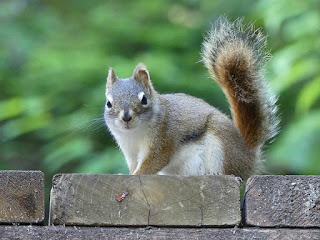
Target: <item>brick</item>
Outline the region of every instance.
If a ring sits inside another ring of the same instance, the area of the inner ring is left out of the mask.
[[[34,223],[38,224],[43,223],[44,219],[44,174],[39,171],[0,171],[0,223],[4,224],[7,223],[20,223],[25,224],[30,223]]]
[[[30,240],[38,239],[55,240],[67,239],[82,240],[93,239],[91,240],[110,239],[122,239],[126,240],[131,239],[197,239],[205,240],[207,239],[224,240],[237,240],[260,239],[302,240],[316,240],[320,239],[320,229],[262,229],[252,228],[248,229],[230,228],[157,228],[153,227],[141,228],[118,228],[110,227],[106,228],[96,227],[83,227],[43,226],[0,226],[0,239],[5,240],[17,239]]]
[[[167,176],[147,175],[143,176],[94,174],[62,174],[54,176],[51,195],[50,210],[50,223],[57,225],[63,224],[68,225],[107,226],[145,226],[149,225],[156,226],[234,226],[240,222],[239,183],[231,176]],[[126,192],[129,194],[120,202],[116,201],[116,196]]]
[[[297,176],[291,175],[289,176],[254,176],[248,179],[245,194],[244,208],[245,222],[248,225],[262,227],[320,227],[320,176]]]

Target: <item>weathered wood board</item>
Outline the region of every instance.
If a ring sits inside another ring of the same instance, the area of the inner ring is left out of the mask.
[[[245,194],[245,201],[244,205],[245,215],[245,221],[247,225],[262,227],[320,227],[320,176],[296,176],[298,175],[279,176],[273,175],[275,176],[254,176],[248,179]]]
[[[76,240],[86,240],[90,239],[94,240],[111,239],[135,240],[148,239],[169,239],[171,240],[178,239],[225,240],[249,240],[253,239],[296,240],[316,240],[320,239],[320,229],[267,229],[251,228],[247,229],[235,228],[157,228],[153,227],[141,228],[90,227],[78,227],[70,226],[71,227],[56,226],[0,226],[0,239],[5,240],[17,239],[30,240],[38,239],[53,240],[71,239]]]
[[[44,174],[39,171],[0,171],[0,223],[4,224],[7,223],[34,223],[41,224],[44,220],[44,213],[45,209],[44,204]]]
[[[233,176],[168,176],[146,175],[137,176],[129,175],[83,174],[60,174],[55,176],[54,175],[50,206],[50,220],[51,224],[99,226],[192,226],[234,226],[240,222],[240,201],[239,184]],[[121,201],[117,200],[124,192],[126,196]]]

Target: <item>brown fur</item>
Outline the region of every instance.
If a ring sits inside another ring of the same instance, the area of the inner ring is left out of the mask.
[[[153,146],[149,150],[149,152],[145,158],[140,168],[133,174],[155,174],[160,171],[169,163],[173,153],[174,153],[175,144],[174,143],[174,137],[169,135],[167,123],[167,118],[165,117],[159,126],[155,126],[158,130],[153,138],[154,143],[150,145]],[[157,142],[160,140],[162,142]]]
[[[242,20],[238,20],[234,23],[230,23],[227,19],[221,18],[218,22],[216,28],[211,31],[207,39],[204,43],[202,52],[203,56],[203,60],[211,75],[219,84],[222,88],[230,104],[234,123],[239,130],[248,148],[254,150],[259,154],[264,142],[276,135],[278,121],[276,117],[276,112],[275,97],[270,92],[264,77],[264,73],[263,66],[268,57],[264,50],[266,42],[265,38],[259,30],[253,30],[252,25],[246,26],[242,26]]]
[[[221,55],[217,60],[217,78],[224,90],[230,104],[233,118],[236,126],[240,131],[244,138],[249,148],[256,148],[263,130],[262,121],[263,116],[262,116],[260,111],[261,107],[255,96],[259,94],[256,90],[252,88],[251,84],[253,80],[251,71],[253,71],[252,66],[254,63],[250,63],[250,56],[243,55],[252,53],[234,52],[230,53],[228,52]],[[250,97],[250,101],[244,101]]]

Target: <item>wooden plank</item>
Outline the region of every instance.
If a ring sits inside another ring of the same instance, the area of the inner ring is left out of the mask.
[[[61,174],[54,177],[51,195],[50,212],[50,222],[53,224],[97,226],[145,226],[149,225],[156,226],[234,226],[240,222],[239,183],[231,176],[167,176],[147,175],[143,176],[94,174]],[[116,195],[126,194],[122,201],[117,201]]]
[[[44,174],[40,171],[0,171],[0,223],[35,223],[39,224],[44,222]]]
[[[17,239],[30,240],[38,239],[55,240],[69,239],[82,240],[92,239],[96,240],[105,239],[122,239],[126,240],[131,239],[197,239],[205,240],[207,239],[226,240],[270,239],[281,239],[285,240],[289,239],[302,240],[316,240],[320,239],[320,229],[263,229],[251,228],[247,229],[231,228],[156,228],[152,227],[142,228],[118,228],[110,227],[106,228],[96,227],[84,227],[42,226],[0,226],[0,239],[5,240]]]
[[[320,227],[320,176],[292,176],[252,176],[247,182],[244,207],[245,211],[245,221],[247,225],[263,227]]]

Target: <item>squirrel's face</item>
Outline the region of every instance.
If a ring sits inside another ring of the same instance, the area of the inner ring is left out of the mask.
[[[153,104],[154,100],[153,96],[154,91],[149,76],[149,74],[143,65],[139,64],[134,71],[133,77],[124,79],[119,79],[110,68],[107,80],[105,113],[104,116],[106,124],[113,130],[127,131],[141,127],[144,127],[145,123],[150,121],[153,115]]]

